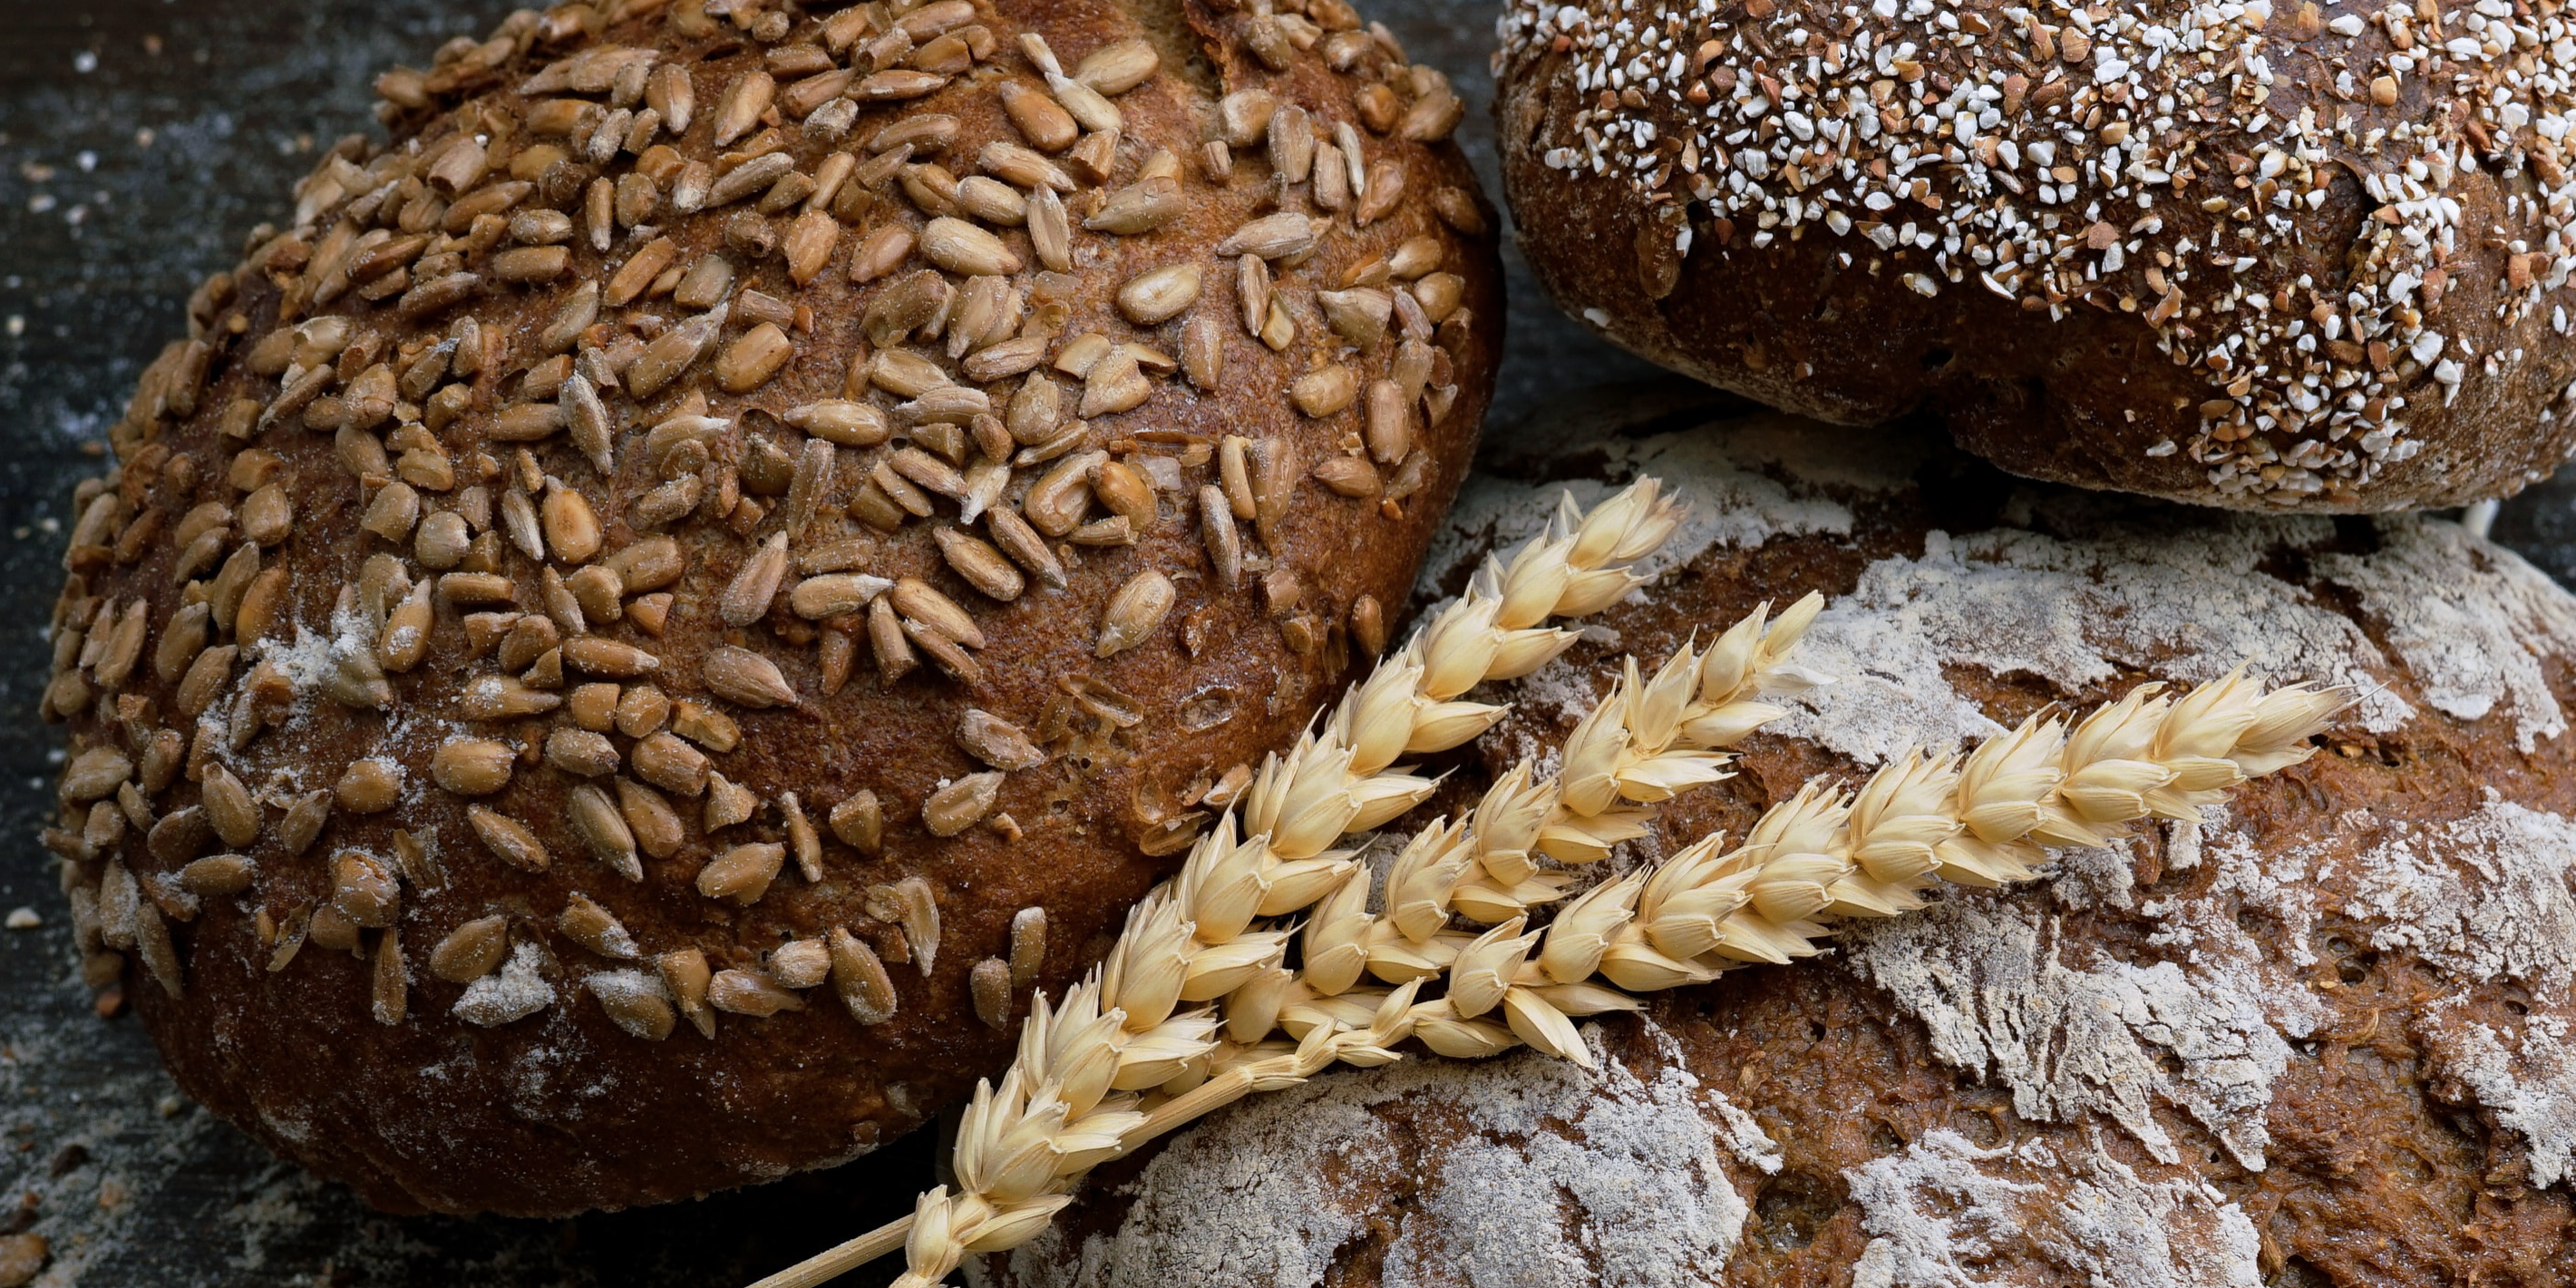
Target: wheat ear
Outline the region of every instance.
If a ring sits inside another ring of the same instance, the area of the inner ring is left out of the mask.
[[[1851,793],[1814,783],[1764,813],[1739,848],[1707,836],[1654,865],[1592,886],[1538,931],[1524,931],[1530,910],[1561,895],[1564,874],[1528,870],[1528,848],[1569,863],[1599,858],[1614,841],[1645,832],[1657,801],[1724,775],[1725,748],[1781,711],[1761,700],[1821,679],[1784,659],[1820,603],[1810,596],[1768,627],[1759,609],[1702,655],[1685,646],[1644,684],[1634,666],[1567,739],[1558,777],[1535,784],[1527,761],[1503,775],[1465,822],[1437,821],[1417,832],[1389,864],[1382,911],[1370,913],[1360,878],[1327,896],[1305,923],[1300,970],[1281,969],[1228,999],[1228,1059],[1250,1063],[1276,1057],[1273,1024],[1312,1053],[1317,1037],[1365,1030],[1372,1053],[1410,1036],[1442,1056],[1489,1056],[1523,1043],[1589,1065],[1572,1018],[1637,1006],[1634,995],[1707,981],[1733,966],[1804,958],[1836,920],[1893,916],[1923,906],[1920,892],[1939,881],[1986,887],[2031,878],[2049,846],[2105,844],[2141,818],[2191,819],[2235,785],[2307,758],[2307,740],[2349,697],[2303,684],[2265,693],[2239,670],[2177,698],[2149,683],[2073,724],[2042,714],[1964,757],[1901,753]],[[1445,975],[1444,996],[1416,1002],[1421,984]],[[1392,987],[1356,987],[1363,972]],[[1481,934],[1457,921],[1491,923]]]
[[[1489,559],[1460,598],[1437,613],[1287,753],[1266,758],[1241,798],[1242,826],[1229,814],[1193,846],[1181,873],[1140,900],[1105,962],[1051,1009],[1041,1001],[1024,1025],[1017,1060],[998,1082],[981,1084],[965,1115],[955,1156],[958,1188],[926,1192],[912,1215],[759,1282],[754,1288],[808,1288],[902,1245],[907,1254],[906,1288],[937,1283],[966,1252],[1005,1248],[1034,1236],[1066,1201],[1071,1178],[1233,1098],[1300,1078],[1281,1063],[1239,1062],[1210,1077],[1219,1013],[1182,1004],[1212,1000],[1275,968],[1284,957],[1287,931],[1251,928],[1256,919],[1298,913],[1360,871],[1352,852],[1328,849],[1344,835],[1376,829],[1419,804],[1437,785],[1396,765],[1398,758],[1454,748],[1486,730],[1506,709],[1458,700],[1479,682],[1523,676],[1557,656],[1577,635],[1544,623],[1600,611],[1643,581],[1629,566],[1666,540],[1682,511],[1645,478],[1583,514],[1568,499],[1548,528],[1505,565]],[[1364,1030],[1345,1030],[1319,1042],[1333,1051],[1312,1066],[1366,1057]],[[1135,1093],[1178,1081],[1197,1084],[1149,1108]]]
[[[1645,832],[1659,801],[1724,776],[1728,747],[1782,711],[1765,701],[1820,679],[1786,660],[1822,601],[1814,595],[1770,621],[1766,605],[1700,652],[1686,644],[1649,681],[1634,665],[1567,738],[1560,773],[1541,781],[1526,761],[1499,779],[1467,818],[1420,828],[1390,864],[1382,913],[1368,912],[1366,875],[1337,839],[1393,820],[1432,784],[1390,766],[1398,755],[1453,747],[1489,727],[1503,709],[1458,702],[1471,680],[1458,643],[1534,628],[1533,585],[1565,587],[1556,605],[1599,607],[1628,586],[1605,577],[1588,594],[1549,568],[1603,550],[1641,556],[1652,542],[1595,546],[1573,540],[1590,521],[1568,514],[1508,567],[1489,563],[1466,596],[1352,693],[1320,731],[1265,767],[1245,801],[1247,841],[1227,818],[1194,849],[1182,875],[1140,905],[1102,970],[1024,1027],[1020,1059],[998,1085],[983,1085],[962,1122],[956,1156],[959,1191],[926,1194],[914,1215],[754,1287],[802,1288],[904,1243],[909,1260],[900,1288],[936,1283],[968,1251],[1000,1250],[1034,1237],[1089,1168],[1245,1095],[1291,1085],[1335,1063],[1383,1064],[1408,1037],[1445,1056],[1494,1055],[1522,1043],[1589,1064],[1572,1018],[1640,1005],[1633,995],[1813,953],[1836,918],[1890,915],[1921,905],[1917,892],[1942,878],[1982,886],[2031,876],[2046,844],[2102,844],[2132,820],[2186,816],[2233,785],[2305,757],[2305,740],[2346,699],[2302,685],[2265,695],[2238,673],[2175,700],[2146,685],[2070,729],[2039,716],[1966,757],[1899,756],[1853,794],[1813,785],[1763,815],[1741,848],[1707,837],[1654,866],[1593,886],[1542,931],[1523,931],[1532,910],[1562,897],[1568,876],[1532,856],[1582,864]],[[1463,645],[1489,661],[1485,674],[1520,674],[1564,647],[1532,643],[1524,666],[1503,645]],[[1220,1011],[1178,1011],[1181,1002],[1222,999]],[[1292,933],[1300,935],[1300,967],[1283,964]]]

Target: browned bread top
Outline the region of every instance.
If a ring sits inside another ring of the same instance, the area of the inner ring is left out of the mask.
[[[1830,598],[1796,660],[1836,678],[1747,745],[1735,779],[1676,797],[1634,859],[1662,856],[1715,830],[1734,835],[1820,774],[1847,784],[1913,745],[1949,750],[2055,705],[2080,710],[2150,679],[2203,683],[2244,662],[2261,676],[2352,683],[2362,694],[2306,763],[2237,788],[2225,806],[2108,848],[2062,851],[2043,881],[1997,891],[1954,888],[1922,912],[1852,925],[1824,957],[1743,969],[1589,1029],[1597,1070],[1524,1052],[1486,1063],[1421,1056],[1250,1098],[1097,1175],[1049,1236],[970,1267],[978,1283],[1016,1288],[1144,1288],[1217,1264],[1254,1288],[1471,1285],[2184,1285],[2554,1284],[2576,1273],[2576,1063],[2567,1028],[2576,1017],[2576,778],[2567,725],[2576,696],[2576,600],[2511,555],[2438,520],[2221,515],[2183,526],[2170,506],[2018,483],[1952,453],[1766,415],[1644,440],[1570,433],[1527,479],[1472,479],[1423,575],[1435,587],[1535,531],[1574,470],[1577,501],[1649,472],[1695,503],[1652,586],[1587,624],[1587,640],[1535,675],[1478,696],[1518,703],[1457,789],[1470,802],[1493,772],[1556,747],[1615,681],[1622,653],[1653,661],[1768,601],[1820,590]]]
[[[1501,312],[1489,219],[1453,146],[1456,95],[1336,0],[1274,13],[1084,0],[936,0],[821,7],[630,0],[528,13],[380,80],[393,145],[342,144],[299,189],[296,219],[209,282],[111,436],[118,467],[80,495],[46,714],[72,724],[58,830],[94,983],[128,986],[186,1090],[282,1151],[391,1208],[552,1213],[678,1198],[858,1154],[938,1110],[1007,1049],[1015,1009],[1079,972],[1169,856],[1382,637],[1468,458],[1490,386]]]
[[[2492,496],[2546,473],[2568,453],[2570,206],[2563,152],[2576,50],[2555,7],[2452,0],[2370,7],[2297,0],[2136,5],[1738,2],[1699,5],[1517,2],[1502,21],[1506,178],[1536,267],[1563,304],[1646,356],[1781,405],[1844,422],[1880,419],[1923,403],[1943,410],[1963,444],[2023,473],[2241,507],[2392,509]]]

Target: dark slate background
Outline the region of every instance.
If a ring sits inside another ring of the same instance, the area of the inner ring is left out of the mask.
[[[60,758],[55,733],[32,718],[49,657],[45,635],[72,486],[102,465],[101,441],[142,365],[183,328],[182,303],[201,274],[232,264],[250,227],[282,214],[289,186],[338,135],[371,128],[369,79],[397,60],[422,65],[445,37],[486,32],[509,8],[492,0],[10,0],[0,13],[0,309],[0,714],[0,910],[33,907],[43,926],[0,933],[0,1235],[33,1229],[53,1245],[46,1288],[205,1288],[476,1283],[484,1288],[723,1288],[771,1271],[902,1211],[931,1175],[931,1143],[916,1137],[837,1171],[671,1208],[554,1222],[387,1218],[274,1158],[178,1096],[132,1019],[97,1020],[79,983],[51,860],[35,842]],[[1545,402],[1631,397],[1668,378],[1591,338],[1553,312],[1514,258],[1509,354],[1488,435],[1489,450],[1546,430]],[[1365,7],[1395,29],[1414,56],[1448,70],[1473,105],[1462,137],[1491,185],[1491,0],[1380,0]],[[2556,484],[2508,504],[2495,531],[2563,581],[2576,571],[2576,489]],[[890,1278],[883,1266],[851,1283]]]

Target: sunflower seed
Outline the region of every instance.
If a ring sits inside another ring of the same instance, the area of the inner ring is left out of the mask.
[[[614,772],[619,763],[619,754],[614,744],[600,733],[586,730],[559,728],[548,734],[543,755],[545,763],[559,771],[579,778],[598,778]]]
[[[977,164],[986,173],[1023,190],[1034,192],[1044,190],[1061,194],[1075,191],[1077,186],[1071,176],[1057,164],[1030,148],[1003,140],[995,140],[978,153]]]
[[[329,906],[357,927],[380,928],[392,925],[399,910],[400,896],[399,884],[393,872],[381,861],[361,851],[347,850],[335,856],[332,869],[332,892]]]
[[[721,645],[709,651],[702,665],[702,678],[712,692],[738,704],[755,709],[794,705],[798,701],[796,691],[768,658],[736,646]]]
[[[892,102],[922,98],[934,93],[948,84],[950,77],[926,72],[898,69],[872,73],[852,89],[852,97],[865,102]]]
[[[907,350],[891,349],[878,353],[870,366],[869,377],[872,384],[904,398],[914,399],[950,384],[948,377],[935,363],[919,354]],[[925,270],[925,274],[935,280],[938,276]]]
[[[1411,290],[1426,317],[1435,324],[1445,321],[1456,313],[1463,300],[1465,280],[1456,274],[1440,272],[1426,275],[1414,283]]]
[[[208,768],[203,784],[202,796],[208,820],[227,845],[239,848],[248,846],[257,838],[263,822],[263,811],[241,782],[221,765]]]
[[[1400,164],[1390,159],[1381,159],[1369,165],[1363,190],[1354,217],[1356,222],[1364,227],[1392,213],[1400,203],[1406,186],[1406,172]],[[1353,151],[1354,162],[1358,154]]]
[[[1012,919],[1008,967],[1009,984],[1014,989],[1027,987],[1034,983],[1043,964],[1046,947],[1047,917],[1043,907],[1032,906],[1021,909]]]
[[[653,733],[637,742],[628,755],[636,776],[653,786],[685,796],[695,796],[706,789],[710,770],[709,761],[703,753],[668,731]]]
[[[790,609],[800,617],[809,620],[822,620],[861,610],[892,585],[887,579],[863,574],[826,574],[804,579],[790,592]]]
[[[497,741],[477,739],[456,739],[443,743],[432,756],[431,776],[443,788],[458,795],[479,796],[498,791],[508,783],[516,756],[515,749]]]
[[[1061,563],[1047,547],[1043,537],[1015,510],[1007,506],[997,506],[985,512],[984,521],[995,545],[1022,567],[1052,588],[1063,589],[1069,582]]]
[[[1374,596],[1362,595],[1352,605],[1350,620],[1354,640],[1366,655],[1375,657],[1383,654],[1387,641],[1387,627],[1382,606]]]
[[[977,175],[960,180],[955,199],[961,213],[984,223],[1016,228],[1027,220],[1027,199],[1011,186],[989,176]]]
[[[904,639],[928,656],[944,674],[968,685],[980,684],[982,679],[981,667],[959,642],[914,619],[906,618],[900,624]]]
[[[864,789],[844,799],[831,810],[828,816],[828,824],[836,837],[871,858],[880,851],[882,839],[882,813],[880,804],[874,792]]]
[[[1318,148],[1310,114],[1300,105],[1280,105],[1268,118],[1266,134],[1267,148],[1273,169],[1283,182],[1291,186],[1306,183],[1312,173]]]
[[[1128,520],[1132,529],[1142,531],[1151,528],[1158,516],[1155,490],[1142,472],[1124,461],[1104,460],[1094,470],[1092,479],[1094,494],[1103,505]]]
[[[778,843],[752,843],[732,847],[715,856],[698,873],[695,886],[701,895],[713,899],[729,899],[746,906],[759,900],[776,878],[784,863],[786,848]]]
[[[585,496],[550,476],[546,481],[546,495],[541,514],[544,535],[556,558],[568,564],[583,564],[597,554],[602,542],[602,532],[594,510]]]
[[[1078,453],[1060,460],[1024,493],[1020,508],[1032,527],[1050,537],[1060,537],[1072,531],[1081,521],[1091,499],[1089,476],[1108,456],[1096,450]]]
[[[694,104],[694,86],[688,68],[678,63],[664,63],[654,69],[648,80],[643,101],[659,115],[674,137],[686,134],[693,118]]]
[[[827,937],[833,987],[854,1019],[863,1026],[883,1023],[895,1014],[899,1003],[893,984],[878,956],[868,945],[842,927],[834,926]]]
[[[748,393],[766,383],[794,356],[794,345],[775,323],[762,322],[745,333],[718,356],[714,369],[719,385],[730,393]]]
[[[133,918],[135,947],[150,974],[169,997],[180,998],[184,992],[181,969],[173,942],[159,909],[147,899],[137,904]]]
[[[791,281],[799,287],[809,284],[827,264],[833,250],[837,247],[841,226],[827,211],[810,208],[791,224],[782,243]],[[746,292],[744,298],[747,309],[758,292]],[[846,159],[846,154],[835,154],[836,159]]]
[[[659,668],[660,659],[642,648],[594,636],[571,640],[563,646],[565,664],[582,673],[616,679],[632,678],[652,673]],[[551,710],[556,700],[550,700],[545,709]]]
[[[207,603],[194,603],[181,608],[165,628],[155,652],[153,669],[157,679],[166,684],[176,682],[208,642],[212,624],[212,609]]]
[[[809,883],[820,883],[823,879],[821,842],[818,833],[806,815],[796,792],[788,791],[780,795],[780,807],[787,831],[789,851],[796,859],[800,873]]]
[[[1227,257],[1253,255],[1265,260],[1293,258],[1312,250],[1323,227],[1322,221],[1314,221],[1301,214],[1284,211],[1253,220],[1238,228],[1217,246],[1216,254]]]
[[[866,909],[871,917],[899,924],[914,963],[925,978],[931,974],[942,936],[941,921],[934,893],[924,879],[913,875],[895,883],[870,886],[866,892]]]
[[[882,682],[891,685],[918,666],[918,658],[889,599],[880,597],[868,605],[867,628],[871,649],[876,659]]]
[[[1028,200],[1026,221],[1030,241],[1042,267],[1053,272],[1070,272],[1072,261],[1069,217],[1055,189],[1044,185],[1034,187]]]
[[[632,960],[641,955],[633,937],[614,915],[581,893],[573,892],[556,923],[557,930],[592,953],[613,959]]]
[[[566,814],[576,833],[580,835],[594,856],[630,881],[642,881],[643,873],[634,835],[615,802],[598,786],[586,783],[574,787],[566,796]],[[488,833],[483,836],[488,845],[492,838]]]
[[[1095,656],[1106,658],[1134,647],[1152,634],[1170,610],[1176,597],[1175,587],[1161,572],[1149,569],[1134,576],[1116,592],[1104,613],[1102,626],[1095,645]]]
[[[1070,115],[1046,95],[1017,82],[1005,81],[999,88],[999,97],[1005,112],[1017,129],[1035,146],[1049,152],[1059,152],[1072,145],[1079,136],[1079,127]]]
[[[834,399],[801,405],[781,416],[788,424],[813,436],[842,446],[869,447],[885,441],[890,431],[883,413],[872,405],[862,402]]]
[[[1338,495],[1356,499],[1364,499],[1378,496],[1382,490],[1382,479],[1376,468],[1362,457],[1334,455],[1319,463],[1314,471],[1316,478]]]
[[[531,688],[518,678],[510,676],[480,676],[467,683],[460,701],[460,712],[469,719],[484,721],[502,721],[543,714],[556,708],[562,701],[560,696]]]
[[[278,838],[290,855],[299,855],[311,846],[327,821],[334,798],[332,791],[316,790],[298,797],[288,809],[280,824]]]
[[[1115,96],[1124,93],[1152,77],[1159,67],[1159,57],[1153,46],[1145,40],[1131,38],[1100,47],[1084,58],[1074,72],[1074,79],[1103,95]]]
[[[649,1041],[666,1040],[676,1025],[676,1014],[663,981],[636,969],[590,973],[582,983],[598,999],[605,1014],[622,1030],[631,1035]]]
[[[1348,167],[1344,163],[1344,150],[1335,143],[1321,143],[1316,146],[1312,166],[1311,194],[1315,206],[1324,211],[1337,214],[1351,207],[1353,199]]]
[[[1186,205],[1177,180],[1166,175],[1141,180],[1113,193],[1099,210],[1084,220],[1085,228],[1124,236],[1143,235],[1170,224],[1184,212]]]
[[[1427,234],[1406,239],[1387,260],[1390,276],[1407,281],[1415,280],[1438,267],[1444,253],[1440,240]]]
[[[192,720],[204,713],[230,678],[231,669],[238,653],[237,646],[225,645],[203,650],[187,669],[173,695],[173,708],[182,716]],[[427,602],[425,593],[413,597],[425,608]]]
[[[1152,384],[1142,373],[1135,349],[1131,346],[1119,346],[1091,365],[1085,373],[1085,389],[1077,414],[1087,419],[1129,411],[1143,404],[1152,392]]]
[[[676,853],[685,840],[685,826],[677,812],[658,791],[632,780],[620,776],[615,781],[619,810],[642,852],[653,858],[666,858]]]
[[[920,243],[924,254],[941,267],[964,275],[1011,274],[1020,271],[1022,262],[989,232],[958,219],[942,216],[931,221],[921,234]]]
[[[901,225],[888,224],[872,231],[861,243],[852,256],[848,274],[851,282],[863,284],[874,281],[890,273],[909,257],[916,243],[913,234]]]
[[[1363,287],[1344,291],[1319,291],[1316,296],[1328,323],[1340,336],[1354,346],[1366,350],[1375,350],[1384,338],[1393,308],[1392,297],[1381,291]]]
[[[388,927],[377,944],[371,975],[370,1015],[379,1023],[390,1026],[400,1024],[406,1014],[409,973],[401,948],[399,928]]]
[[[961,719],[955,735],[959,744],[977,759],[997,770],[1014,771],[1033,769],[1045,763],[1048,757],[1015,725],[980,709],[969,708]]]
[[[710,981],[707,994],[707,1003],[718,1010],[757,1017],[771,1016],[779,1012],[803,1009],[802,1000],[765,974],[737,969],[727,969],[716,972]]]
[[[947,638],[976,649],[986,647],[986,639],[971,616],[953,601],[918,579],[907,577],[896,581],[888,596],[894,609],[903,616],[924,624]]]
[[[1199,298],[1202,270],[1195,264],[1184,263],[1151,270],[1128,280],[1117,292],[1117,305],[1130,322],[1140,326],[1157,324],[1176,316],[1190,307]]]
[[[1242,554],[1239,534],[1231,505],[1220,487],[1212,484],[1200,487],[1198,498],[1204,538],[1216,573],[1230,589],[1239,585],[1242,571]]]
[[[1338,413],[1349,406],[1357,396],[1357,379],[1349,367],[1333,362],[1303,375],[1292,382],[1290,393],[1292,402],[1307,416],[1320,418]]]
[[[494,915],[467,921],[452,931],[433,948],[429,961],[430,972],[436,977],[450,983],[465,984],[489,974],[498,967],[508,948],[507,922],[505,917]]]
[[[976,963],[970,974],[970,993],[975,1011],[979,1019],[996,1030],[1005,1029],[1009,1023],[1014,1003],[1014,992],[1009,964],[1000,958],[986,958]]]
[[[735,78],[720,98],[714,118],[714,144],[721,149],[750,132],[770,105],[776,89],[775,79],[767,71],[753,70]]]
[[[973,536],[945,527],[934,530],[934,537],[945,560],[960,577],[991,598],[1006,601],[1017,599],[1026,587],[1022,573],[991,545]]]
[[[1181,366],[1193,384],[1205,393],[1216,393],[1220,387],[1224,364],[1223,328],[1216,318],[1205,312],[1192,317],[1183,327],[1181,347]]]
[[[179,883],[190,892],[207,897],[220,897],[238,894],[249,888],[257,872],[252,860],[240,854],[222,854],[199,859],[188,864],[178,872]]]
[[[808,989],[822,984],[830,975],[831,957],[824,939],[818,937],[791,941],[771,951],[766,964],[766,974],[780,986],[794,990]]]
[[[727,624],[737,627],[749,627],[767,615],[788,569],[787,534],[780,532],[772,535],[741,567],[719,598],[719,615]]]

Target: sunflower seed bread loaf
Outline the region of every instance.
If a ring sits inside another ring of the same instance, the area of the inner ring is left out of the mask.
[[[680,1198],[856,1156],[922,1122],[1008,1054],[1015,1013],[1086,966],[1170,856],[1382,639],[1468,459],[1490,389],[1501,316],[1491,219],[1454,145],[1457,95],[1346,5],[892,0],[850,5],[603,0],[523,13],[377,82],[392,144],[342,143],[297,190],[295,217],[206,284],[111,436],[116,466],[78,495],[45,713],[70,727],[55,830],[92,985],[137,1007],[183,1089],[274,1148],[389,1209],[550,1215]]]
[[[1558,302],[1616,342],[1676,370],[1805,415],[1860,425],[1927,408],[1964,447],[2018,474],[2233,508],[2363,512],[2447,505],[2513,492],[2557,467],[2575,445],[2569,277],[2576,268],[2565,145],[2576,46],[2559,11],[2492,0],[2366,5],[2295,0],[2117,5],[1746,0],[1717,4],[1514,1],[1501,21],[1498,103],[1505,181],[1532,266]]]
[[[1577,500],[1650,472],[1697,503],[1654,586],[1594,621],[1588,642],[1500,695],[1520,703],[1462,780],[1561,742],[1628,651],[1650,658],[1767,600],[1822,590],[1831,602],[1801,643],[1800,662],[1838,678],[1748,745],[1736,779],[1673,800],[1640,857],[1750,820],[1818,772],[1852,778],[1909,748],[1990,736],[2050,703],[2092,704],[2147,679],[2204,682],[2243,658],[2262,676],[2353,684],[2362,694],[2307,764],[2242,788],[2227,808],[2115,849],[2068,851],[2041,884],[1951,893],[1921,913],[1856,926],[1822,959],[1741,970],[1586,1030],[1598,1070],[1523,1052],[1485,1063],[1421,1057],[1247,1100],[1096,1176],[1039,1242],[969,1265],[988,1288],[1106,1288],[1194,1281],[1211,1265],[1248,1288],[1383,1285],[2293,1286],[2565,1282],[2576,1269],[2576,1061],[2567,1036],[2576,1012],[2576,787],[2566,731],[2576,692],[2576,602],[2510,554],[2435,520],[2230,516],[2182,527],[2168,506],[2017,482],[1949,452],[1767,414],[1651,439],[1582,435],[1470,484],[1423,573],[1428,594],[1537,528],[1573,469]]]

